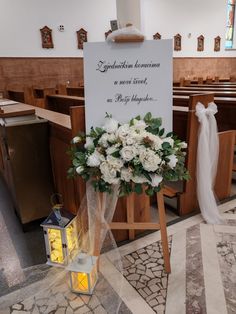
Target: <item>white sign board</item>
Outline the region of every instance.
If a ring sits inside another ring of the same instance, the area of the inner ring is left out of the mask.
[[[138,115],[144,116],[147,112],[151,112],[154,117],[162,117],[163,121],[163,125],[168,132],[172,130],[172,40],[152,40],[141,43],[110,43],[104,42],[84,44],[84,67],[85,101],[86,127],[87,133],[92,126],[97,127],[103,124],[106,112],[110,114],[121,123],[127,122],[132,118]]]

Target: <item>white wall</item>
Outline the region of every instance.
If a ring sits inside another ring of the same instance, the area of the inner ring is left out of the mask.
[[[46,57],[63,56],[67,57],[82,56],[82,51],[77,48],[77,42],[76,31],[82,27],[88,31],[88,41],[105,41],[104,33],[110,29],[110,20],[116,19],[116,0],[19,0],[0,0],[0,57],[10,57],[33,56]],[[39,29],[46,25],[53,30],[53,35],[54,49],[41,49],[41,37]],[[62,23],[65,27],[65,32],[60,32],[56,29]]]
[[[236,57],[236,51],[224,51],[224,42],[226,27],[226,6],[227,0],[141,0],[142,25],[142,29],[148,39],[152,39],[153,34],[159,32],[162,36],[162,38],[171,38],[178,33],[182,36],[182,51],[174,52],[174,57],[209,57],[232,56]],[[202,34],[205,38],[205,48],[203,52],[197,52],[197,37]],[[214,52],[214,38],[219,35],[221,38],[221,52]],[[189,33],[191,33],[191,37],[187,38]]]
[[[0,0],[0,57],[28,56],[37,57],[67,57],[82,56],[83,52],[77,48],[77,44],[76,31],[82,27],[88,31],[88,41],[104,41],[104,32],[110,29],[110,20],[117,19],[116,8],[116,0],[20,0]],[[179,32],[182,36],[182,51],[173,53],[175,57],[206,57],[232,56],[236,57],[236,51],[224,51],[224,43],[226,19],[226,0],[141,0],[141,6],[142,24],[144,33],[148,39],[152,39],[152,35],[158,32],[165,38],[171,38]],[[53,31],[54,49],[42,49],[40,33],[39,29],[45,25],[49,26]],[[205,36],[205,51],[201,52],[197,52],[197,37],[202,34]],[[214,38],[219,35],[221,39],[221,52],[214,52]],[[65,27],[65,32],[60,32],[56,29],[62,23]],[[187,38],[189,33],[191,33],[191,38]]]

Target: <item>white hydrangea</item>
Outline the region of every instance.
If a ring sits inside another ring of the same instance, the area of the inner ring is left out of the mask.
[[[175,167],[178,161],[178,157],[177,159],[176,155],[172,154],[173,155],[168,156],[168,158],[170,161],[168,163],[169,167],[172,169]]]
[[[106,148],[107,146],[108,148],[108,144],[109,134],[108,133],[104,133],[101,137],[98,142],[98,144]]]
[[[100,165],[101,161],[105,160],[104,159],[104,156],[97,151],[96,150],[88,157],[87,162],[86,162],[89,167],[98,167]]]
[[[158,187],[161,182],[162,182],[163,178],[162,176],[155,174],[153,175],[151,175],[151,179],[152,179],[151,185],[154,187]]]
[[[137,148],[136,150],[135,146],[125,146],[120,150],[120,154],[122,158],[126,161],[131,161],[137,154]]]
[[[107,161],[111,167],[115,169],[116,171],[120,171],[120,170],[123,166],[123,162],[120,158],[116,158],[110,155],[108,156],[107,157]]]
[[[114,120],[116,119],[110,118],[105,118],[105,123],[103,127],[104,130],[108,133],[115,133],[117,131],[118,127],[118,121]]]
[[[128,182],[130,182],[130,181],[132,177],[132,170],[129,168],[122,168],[121,171],[121,180]]]
[[[94,143],[92,138],[91,137],[87,137],[86,140],[85,146],[84,144],[85,149],[89,149],[94,148]]]
[[[117,178],[117,172],[115,168],[107,161],[103,161],[100,166],[100,170],[102,174],[102,179],[106,182],[110,184],[118,184],[120,180],[121,179]]]
[[[161,163],[161,159],[154,151],[150,149],[146,149],[146,150],[141,152],[139,156],[139,158],[141,162],[143,167],[146,171],[153,172],[157,170],[160,163]]]

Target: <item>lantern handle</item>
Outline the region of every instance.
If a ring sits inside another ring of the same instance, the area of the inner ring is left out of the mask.
[[[50,201],[53,208],[54,210],[54,208],[57,209],[61,209],[63,206],[63,199],[61,194],[59,193],[55,193],[51,195]]]

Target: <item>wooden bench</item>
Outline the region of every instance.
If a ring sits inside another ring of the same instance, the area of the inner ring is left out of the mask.
[[[199,91],[215,91],[220,92],[229,91],[233,92],[236,91],[236,86],[231,86],[217,87],[217,88],[213,85],[204,86],[200,85],[202,86],[195,85],[197,86],[192,85],[190,86],[178,87],[174,87],[173,90],[176,91],[182,91],[186,90],[186,91],[190,90]]]
[[[47,95],[46,98],[46,109],[61,113],[69,115],[70,113],[70,107],[77,106],[83,106],[84,104],[84,99],[85,98],[76,96],[58,95]]]
[[[214,93],[215,97],[223,97],[236,98],[236,90],[234,91],[229,91],[211,90],[207,90],[199,89],[191,90],[193,89],[187,90],[178,90],[174,89],[173,91],[173,95],[190,95],[197,94],[210,93],[208,92]]]
[[[34,105],[34,100],[33,89],[30,87],[25,87],[21,89],[7,89],[6,92],[6,98],[22,103],[24,103],[30,105]]]

